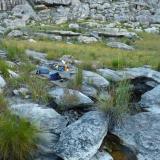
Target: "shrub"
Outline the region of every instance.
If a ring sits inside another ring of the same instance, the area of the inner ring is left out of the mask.
[[[121,124],[124,117],[130,110],[129,105],[130,98],[131,94],[130,89],[130,85],[128,81],[122,81],[121,83],[120,81],[116,88],[112,88],[110,91],[110,95],[112,96],[107,98],[109,99],[99,99],[99,103],[100,109],[108,115],[110,119],[109,128],[111,130],[113,129],[115,125],[119,125]]]
[[[9,111],[4,113],[0,116],[0,155],[1,155],[3,160],[7,160],[11,159],[18,160],[28,160],[30,156],[31,157],[33,153],[36,149],[37,148],[36,143],[38,139],[37,132],[38,131],[36,127],[28,122],[27,120],[23,118],[19,118],[18,116],[11,114]]]
[[[0,61],[0,73],[6,78],[10,77],[9,76],[9,72],[8,71],[9,67],[5,61],[1,60]]]

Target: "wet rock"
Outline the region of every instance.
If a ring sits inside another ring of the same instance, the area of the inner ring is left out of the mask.
[[[140,103],[141,107],[146,109],[148,111],[155,113],[160,113],[160,97],[159,99],[160,95],[160,85],[159,85],[153,89],[150,91],[149,91],[142,95]]]
[[[107,88],[109,85],[109,83],[105,78],[94,72],[88,71],[83,71],[84,84],[85,83],[89,85],[92,85],[98,88],[102,89],[103,88]]]
[[[88,97],[80,92],[79,91],[65,88],[59,88],[57,87],[53,89],[49,92],[49,94],[59,106],[63,106],[69,108],[71,108],[75,106],[89,106],[93,104],[93,101]]]
[[[106,117],[104,113],[96,111],[92,111],[85,114],[77,121],[73,123],[64,129],[60,136],[60,138],[56,146],[56,153],[65,160],[90,160],[97,152],[103,140],[107,133],[108,129],[108,117]]]
[[[114,132],[117,136],[118,136],[127,144],[135,147],[138,151],[138,159],[143,160],[158,160],[160,156],[160,136],[159,138],[160,130],[160,123],[156,123],[160,121],[160,114],[155,114],[150,112],[146,112],[144,113],[140,113],[134,116],[127,117],[127,118],[124,122],[123,126],[120,128],[116,128]]]
[[[81,44],[82,43],[87,43],[85,44],[93,43],[97,42],[97,39],[94,37],[80,36],[79,35],[78,40]]]
[[[10,109],[16,114],[22,117],[28,118],[30,122],[35,124],[39,127],[41,131],[40,136],[39,148],[40,154],[39,156],[43,155],[46,158],[50,157],[50,158],[54,159],[55,157],[54,151],[54,147],[58,140],[58,136],[65,127],[67,123],[65,119],[54,110],[55,109],[48,108],[45,106],[41,106],[37,104],[31,103],[25,103],[21,104],[12,104]]]
[[[134,48],[133,47],[123,43],[117,42],[109,42],[111,43],[107,43],[107,47],[108,46],[112,48],[117,48],[127,50],[134,50]]]

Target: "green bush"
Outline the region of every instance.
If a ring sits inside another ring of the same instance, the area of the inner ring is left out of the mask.
[[[3,160],[12,160],[10,159],[17,160],[27,160],[31,158],[33,153],[36,150],[37,146],[36,144],[38,139],[38,131],[36,127],[28,122],[27,120],[23,118],[19,118],[19,117],[13,114],[12,114],[8,111],[0,115],[0,155],[1,155]]]
[[[111,130],[113,129],[115,125],[119,125],[121,124],[124,117],[128,112],[129,114],[130,109],[129,104],[131,93],[130,88],[131,90],[130,85],[128,81],[122,81],[121,83],[120,81],[116,87],[111,89],[109,92],[111,96],[106,99],[100,99],[99,97],[99,103],[100,109],[108,115],[110,119],[109,129]]]

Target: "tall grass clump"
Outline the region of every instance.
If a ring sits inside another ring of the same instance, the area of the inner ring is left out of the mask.
[[[9,71],[8,73],[9,68],[8,64],[3,60],[0,59],[0,73],[6,78],[10,77],[9,76]]]
[[[47,81],[43,79],[38,78],[33,76],[34,77],[29,77],[29,78],[26,83],[28,87],[31,92],[31,97],[34,101],[43,103],[47,104],[49,100],[49,97],[47,89]]]
[[[1,92],[0,94],[0,113],[4,112],[7,108],[8,107],[8,103],[3,94]]]
[[[8,111],[4,112],[6,113],[1,114],[0,119],[0,154],[2,158],[2,160],[29,160],[32,156],[33,152],[36,150],[37,146],[36,144],[38,139],[38,129],[33,125],[28,122],[25,118],[21,118],[13,114]]]
[[[25,53],[25,48],[22,46],[18,45],[18,43],[13,41],[12,43],[8,43],[7,41],[3,41],[1,45],[2,48],[6,50],[7,54],[7,58],[10,60],[14,61],[15,60],[22,60],[20,59],[24,60],[26,57],[24,53]]]
[[[108,115],[110,119],[109,128],[111,130],[115,127],[113,126],[120,125],[122,123],[123,119],[128,112],[129,114],[130,109],[129,102],[131,97],[130,84],[128,81],[122,81],[121,83],[120,81],[116,87],[111,89],[110,91],[110,95],[112,96],[108,97],[108,99],[99,99],[99,103],[100,109]]]
[[[74,79],[72,80],[68,83],[68,87],[74,89],[81,89],[83,82],[83,69],[80,67],[79,66],[76,70],[76,73]]]

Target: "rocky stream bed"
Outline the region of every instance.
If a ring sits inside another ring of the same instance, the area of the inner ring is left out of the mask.
[[[94,69],[82,69],[81,86],[74,86],[73,81],[77,75],[78,66],[84,62],[71,55],[64,54],[58,58],[49,60],[45,51],[41,52],[25,45],[25,51],[23,56],[29,58],[29,63],[35,65],[34,69],[27,73],[28,78],[35,77],[41,80],[45,80],[49,102],[45,103],[33,99],[31,95],[31,91],[36,85],[31,88],[26,84],[14,87],[10,86],[8,80],[4,75],[0,67],[0,88],[1,92],[6,93],[6,97],[9,102],[9,109],[18,116],[27,118],[30,122],[37,125],[40,130],[40,140],[38,143],[38,151],[34,156],[34,160],[159,160],[160,152],[160,72],[148,64],[137,67],[126,67],[114,69],[105,65],[101,65],[97,67],[95,63]],[[17,5],[10,11],[0,12],[0,36],[1,42],[11,40],[16,40],[27,41],[28,43],[38,45],[37,41],[41,40],[49,42],[65,42],[66,45],[79,44],[93,45],[97,43],[105,43],[107,47],[121,50],[131,52],[137,49],[132,42],[142,38],[139,33],[144,32],[158,35],[160,30],[160,12],[159,8],[160,4],[159,0],[141,2],[137,1],[132,2],[128,1],[82,0],[84,1],[58,0],[38,0],[33,3],[34,7],[28,1],[21,5]],[[106,99],[111,98],[110,92],[110,88],[115,87],[118,83],[123,81],[129,81],[131,89],[131,97],[129,103],[131,108],[131,112],[127,113],[123,120],[122,124],[114,127],[110,130],[110,117],[100,110],[98,100],[99,97]],[[21,77],[23,72],[20,72],[21,66],[27,62],[17,59],[12,60],[8,58],[9,50],[2,45],[0,52],[0,59],[5,61],[11,68],[8,70],[9,76],[12,80]]]

